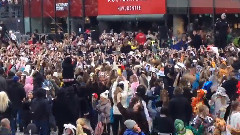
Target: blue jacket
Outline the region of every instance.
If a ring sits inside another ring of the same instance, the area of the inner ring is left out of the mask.
[[[138,133],[135,132],[131,129],[127,129],[124,133],[123,135],[146,135],[142,132]]]

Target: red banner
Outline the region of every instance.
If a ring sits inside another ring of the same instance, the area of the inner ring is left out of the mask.
[[[98,14],[101,15],[125,15],[142,14],[165,14],[166,12],[166,0],[98,0]]]

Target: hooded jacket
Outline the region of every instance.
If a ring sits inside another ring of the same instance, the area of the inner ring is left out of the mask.
[[[111,104],[109,100],[104,101],[106,102],[101,102],[96,106],[98,107],[96,107],[99,112],[99,121],[103,122],[104,123],[110,123],[110,114]]]

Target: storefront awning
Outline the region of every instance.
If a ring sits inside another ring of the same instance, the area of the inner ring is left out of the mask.
[[[146,15],[102,15],[97,17],[97,20],[100,21],[160,21],[164,19],[164,14],[150,14]]]

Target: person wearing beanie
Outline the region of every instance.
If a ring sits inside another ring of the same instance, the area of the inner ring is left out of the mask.
[[[127,128],[123,135],[145,135],[141,130],[141,129],[138,125],[134,120],[129,119],[125,121],[124,124],[126,127]]]
[[[108,99],[109,92],[107,89],[106,91],[100,94],[100,99],[99,103],[96,107],[97,110],[99,115],[98,116],[98,121],[103,123],[104,127],[108,127],[103,130],[107,133],[110,133],[110,114],[111,104],[109,98]]]

